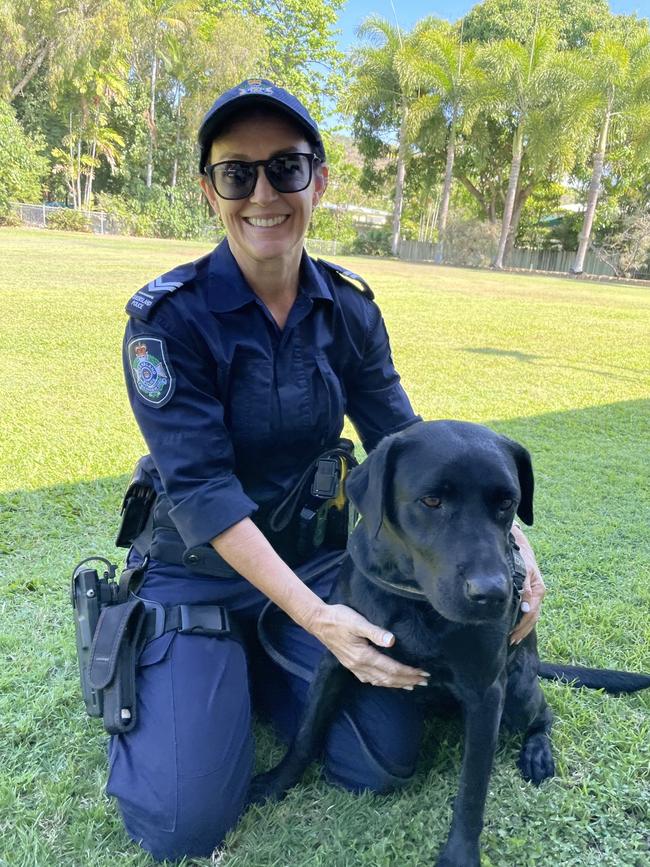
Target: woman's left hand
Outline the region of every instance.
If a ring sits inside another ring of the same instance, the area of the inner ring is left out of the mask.
[[[526,565],[526,577],[523,584],[521,600],[521,610],[523,614],[510,636],[510,644],[519,644],[533,629],[540,616],[542,601],[546,592],[546,588],[533,551],[525,535],[518,526],[513,525],[511,530]]]

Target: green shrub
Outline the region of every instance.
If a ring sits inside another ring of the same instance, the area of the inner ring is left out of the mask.
[[[146,193],[146,197],[143,201],[131,200],[121,196],[103,193],[98,195],[98,206],[120,225],[120,231],[129,235],[152,237],[184,239],[199,239],[216,236],[217,232],[213,218],[208,214],[195,185],[180,185],[173,189],[165,187],[155,186]]]
[[[62,208],[53,211],[47,215],[46,225],[48,229],[83,232],[89,233],[92,232],[92,228],[87,218],[82,212],[66,208]]]
[[[470,267],[488,267],[495,256],[500,232],[500,224],[492,224],[475,220],[452,218],[447,225],[445,240],[443,261],[448,264]]]
[[[376,228],[359,234],[353,243],[350,252],[354,254],[378,256],[391,256],[391,232],[389,228]]]
[[[4,213],[0,213],[0,226],[7,227],[20,227],[24,225],[23,221],[19,215],[13,210],[9,210]]]
[[[41,155],[39,143],[26,135],[9,104],[0,99],[0,214],[5,215],[10,211],[10,201],[39,202],[42,198],[42,184],[47,171],[47,160]]]
[[[357,238],[357,231],[354,225],[354,220],[349,214],[320,206],[314,210],[308,232],[309,237],[320,240],[335,241],[341,245],[341,253],[350,252]]]

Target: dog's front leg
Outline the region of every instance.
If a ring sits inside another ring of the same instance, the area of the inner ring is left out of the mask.
[[[505,676],[492,685],[486,692],[478,695],[474,692],[462,695],[465,724],[465,740],[459,790],[455,801],[450,833],[437,863],[437,867],[480,867],[480,856],[479,839],[483,824],[484,808],[496,746],[505,693]]]
[[[310,763],[317,755],[323,743],[333,717],[340,710],[346,688],[352,681],[353,675],[327,650],[321,660],[309,690],[306,702],[296,734],[286,754],[277,766],[253,779],[249,793],[249,803],[257,803],[282,798],[288,789],[296,784]]]

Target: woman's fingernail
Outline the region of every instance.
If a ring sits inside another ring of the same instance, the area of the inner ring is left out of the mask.
[[[384,633],[382,637],[382,642],[385,646],[389,646],[392,643],[393,639],[393,635],[390,633]]]
[[[427,687],[429,684],[427,680],[421,680],[423,681],[419,681],[417,685]]]
[[[405,686],[402,688],[409,691],[413,691],[414,687],[412,686]]]
[[[421,675],[428,678],[429,676],[430,678],[430,673],[426,671],[420,670],[419,673]]]
[[[523,613],[527,613],[531,611],[529,602],[524,601],[523,603],[522,601],[520,608]]]

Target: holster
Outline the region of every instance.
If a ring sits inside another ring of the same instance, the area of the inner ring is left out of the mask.
[[[72,573],[71,598],[74,614],[81,685],[87,712],[91,717],[102,717],[106,731],[112,735],[130,731],[137,723],[136,670],[139,656],[146,642],[171,631],[181,634],[243,640],[227,609],[220,605],[204,604],[177,605],[169,607],[136,596],[148,562],[146,558],[137,566],[123,570],[118,581],[116,577],[116,567],[102,557],[90,557],[80,563]],[[102,562],[108,567],[101,578],[89,565],[94,562]]]
[[[73,571],[71,585],[71,600],[74,613],[78,662],[82,692],[87,712],[91,717],[103,717],[106,729],[112,734],[127,731],[135,724],[135,665],[144,641],[144,605],[132,596],[143,578],[146,561],[136,567],[123,570],[118,581],[116,575],[117,567],[101,557],[90,557],[80,563]],[[102,577],[91,566],[98,562],[108,566]]]
[[[145,641],[146,635],[144,628],[146,612],[144,604],[139,598],[132,598],[125,602],[104,607],[100,614],[93,638],[89,671],[89,680],[92,687],[103,693],[103,720],[106,731],[111,734],[127,733],[137,722],[137,708],[135,686],[136,663]]]

